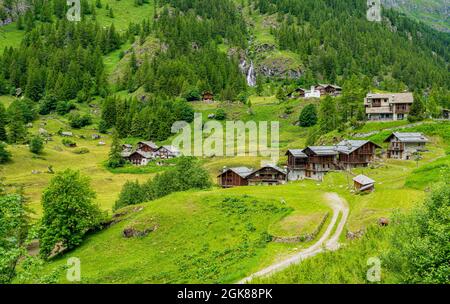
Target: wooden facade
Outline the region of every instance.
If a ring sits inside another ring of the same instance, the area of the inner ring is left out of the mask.
[[[368,177],[364,175],[358,175],[357,177],[353,178],[354,185],[354,189],[358,192],[371,192],[375,190],[375,181]]]
[[[151,142],[139,142],[138,145],[138,149],[136,150],[148,153],[152,153],[157,151],[158,150],[158,146],[155,143]]]
[[[221,173],[218,177],[218,183],[221,187],[226,188],[241,186],[247,186],[248,184],[248,180],[246,179],[246,175],[239,174],[232,169],[228,169]]]
[[[326,84],[320,84],[315,87],[316,90],[320,91],[321,95],[322,96],[326,95],[333,96],[337,96],[341,95],[342,91],[342,88],[338,86],[334,85]]]
[[[294,152],[289,151],[285,154],[289,157],[288,158],[287,166],[289,170],[302,170],[306,169],[308,161],[308,158],[303,156],[298,156],[293,153]]]
[[[374,160],[376,153],[376,149],[381,147],[369,141],[361,146],[348,153],[344,151],[339,151],[338,147],[339,155],[338,160],[340,165],[342,165],[345,167],[360,167],[360,166],[364,167],[368,166],[370,162]]]
[[[287,175],[283,170],[274,166],[265,166],[257,170],[250,174],[247,178],[249,185],[278,185],[286,183],[286,179]]]
[[[214,94],[212,92],[206,91],[204,92],[203,92],[202,96],[202,100],[205,102],[210,102],[214,101]]]
[[[127,156],[126,159],[127,160],[134,165],[141,166],[146,165],[151,161],[151,157],[145,153],[139,152],[140,151],[136,151]]]
[[[175,158],[179,156],[179,151],[172,147],[162,146],[154,152],[155,157],[163,159],[168,159]]]

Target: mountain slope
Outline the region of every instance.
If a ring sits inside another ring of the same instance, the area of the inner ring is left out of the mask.
[[[391,7],[396,9],[418,20],[420,20],[441,31],[450,32],[450,4],[448,0],[383,0],[383,4],[387,7]]]

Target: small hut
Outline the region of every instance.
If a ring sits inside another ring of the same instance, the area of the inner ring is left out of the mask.
[[[209,91],[204,91],[206,92],[203,92],[202,96],[202,100],[205,102],[213,102],[214,100],[214,95],[213,93]]]
[[[357,177],[353,178],[355,190],[356,190],[359,192],[371,192],[375,190],[375,181],[368,177],[364,175],[358,175]]]

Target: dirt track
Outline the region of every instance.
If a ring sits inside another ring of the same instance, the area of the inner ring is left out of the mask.
[[[333,215],[331,221],[326,230],[318,241],[313,245],[284,260],[278,262],[251,275],[238,282],[238,284],[244,284],[249,282],[254,278],[266,276],[282,270],[293,264],[299,263],[303,260],[316,255],[326,250],[336,250],[340,247],[339,238],[346,224],[349,212],[348,205],[346,201],[335,193],[328,193],[324,195],[333,211]],[[340,213],[342,213],[342,216],[338,224],[337,222]],[[337,225],[337,227],[333,235],[331,235],[333,229]]]

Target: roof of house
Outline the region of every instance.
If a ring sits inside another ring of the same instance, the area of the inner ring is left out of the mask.
[[[288,155],[286,154],[290,153],[295,157],[303,158],[307,158],[307,156],[303,151],[302,149],[291,149],[287,151],[285,155]]]
[[[338,153],[335,146],[310,146],[303,150],[303,152],[307,149],[309,149],[314,153],[320,156],[333,155],[337,155]]]
[[[143,144],[148,146],[154,149],[158,149],[158,147],[154,142],[150,141],[143,141],[139,142],[139,144]]]
[[[321,86],[324,87],[329,87],[327,86],[337,89],[343,89],[339,86],[330,84],[320,84],[320,82],[318,86],[315,87]]]
[[[366,98],[373,99],[389,99],[391,103],[413,103],[414,99],[414,97],[412,93],[408,92],[404,93],[391,93],[373,94],[371,93],[367,94]]]
[[[286,170],[283,169],[275,165],[269,164],[267,164],[263,166],[259,169],[254,171],[255,172],[259,171],[265,168],[269,168],[276,169],[274,170],[281,172],[279,173],[287,174]]]
[[[158,148],[158,151],[162,149],[163,148],[170,152],[175,154],[180,153],[179,149],[177,147],[168,145],[164,145],[166,146],[162,146]]]
[[[228,168],[223,171],[219,176],[220,176],[229,171],[231,171],[243,178],[245,178],[251,174],[252,172],[253,174],[253,170],[247,167],[236,167],[232,168]]]
[[[375,183],[375,181],[370,178],[362,174],[357,176],[352,180],[364,186],[369,185],[371,185]]]
[[[123,156],[126,157],[130,157],[131,155],[138,154],[144,158],[148,159],[152,159],[153,158],[153,154],[151,152],[135,151],[133,152],[125,152],[121,153],[124,155],[128,154],[128,156]]]
[[[371,141],[363,140],[344,140],[342,141],[336,145],[336,150],[341,153],[348,154],[350,154],[368,143],[372,143]],[[373,144],[379,148],[382,148],[374,143]]]
[[[124,158],[128,158],[132,153],[133,152],[121,152],[121,156]]]
[[[407,143],[424,143],[428,142],[428,139],[421,133],[407,133],[395,132],[389,136],[385,141],[385,142],[389,141],[394,135],[400,142]]]

